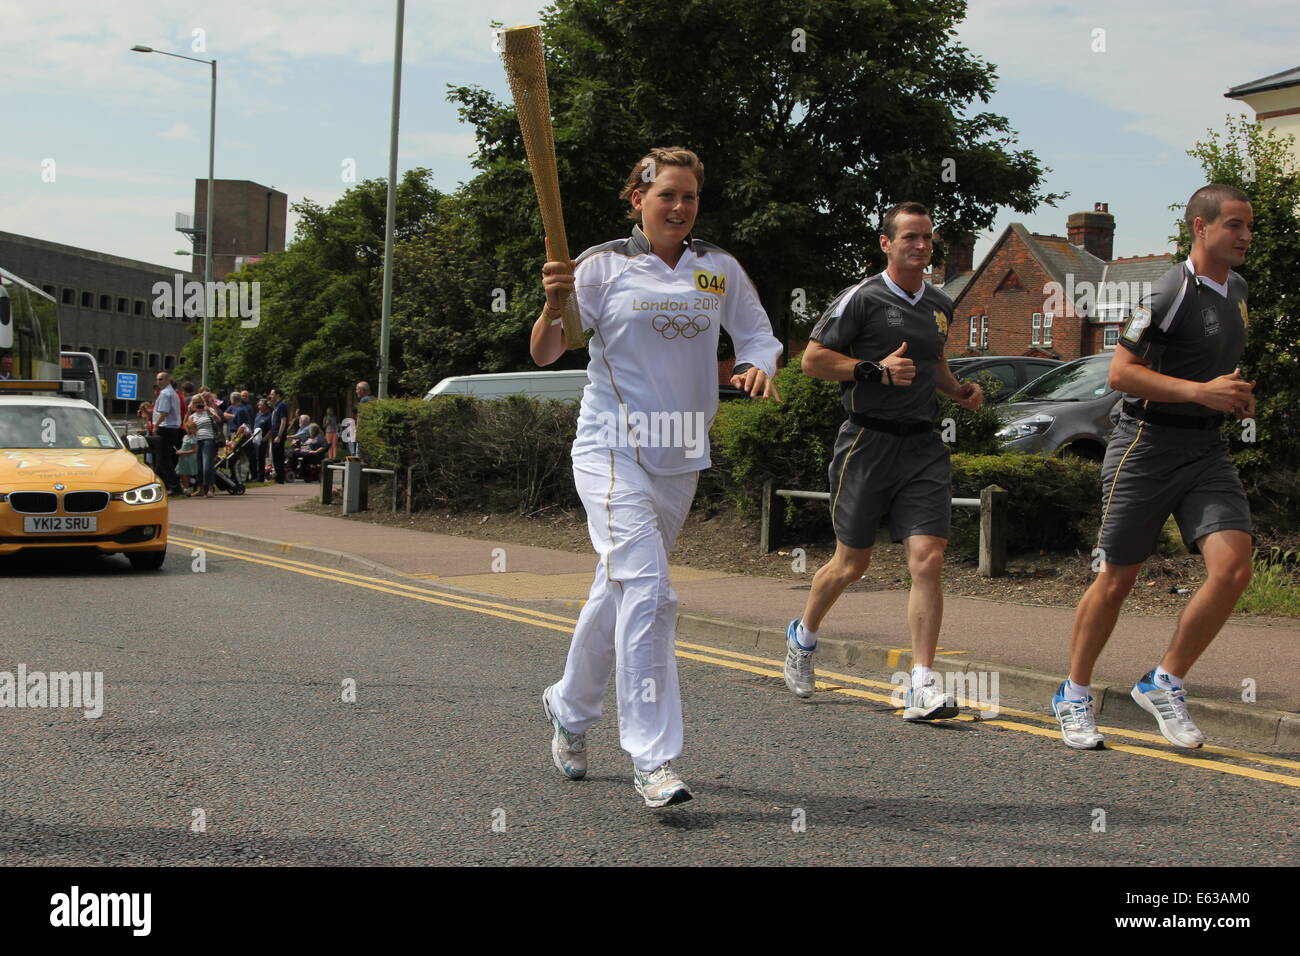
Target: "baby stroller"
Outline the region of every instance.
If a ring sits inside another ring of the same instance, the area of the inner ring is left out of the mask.
[[[218,454],[218,460],[214,467],[214,483],[217,488],[231,495],[244,495],[246,490],[245,485],[239,480],[235,465],[243,447],[251,439],[246,426],[241,425],[228,446],[223,448]]]

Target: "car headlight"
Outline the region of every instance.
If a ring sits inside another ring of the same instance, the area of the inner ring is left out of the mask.
[[[1004,441],[1011,441],[1043,433],[1050,427],[1054,420],[1054,416],[1042,415],[1037,415],[1014,422],[1002,428],[996,433],[996,437]]]
[[[113,493],[111,499],[122,501],[129,505],[153,504],[163,499],[163,485],[155,482],[123,492]]]

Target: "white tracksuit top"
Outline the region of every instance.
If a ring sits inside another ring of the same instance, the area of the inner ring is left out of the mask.
[[[598,245],[581,254],[575,274],[576,293],[584,329],[590,329],[588,374],[572,453],[574,457],[611,451],[633,459],[652,474],[675,475],[710,467],[708,429],[718,409],[717,355],[720,329],[725,328],[734,343],[737,363],[751,363],[772,377],[781,348],[753,284],[737,260],[714,244],[690,239],[675,269],[651,251],[644,233],[636,226],[629,238]]]

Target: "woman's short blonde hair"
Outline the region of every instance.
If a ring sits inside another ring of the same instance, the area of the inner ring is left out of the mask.
[[[619,196],[630,202],[633,193],[647,189],[654,180],[659,166],[677,166],[690,169],[695,175],[697,182],[697,190],[702,188],[704,180],[704,165],[694,152],[683,147],[654,147],[634,165]],[[640,222],[641,214],[634,208],[629,210],[627,218]]]

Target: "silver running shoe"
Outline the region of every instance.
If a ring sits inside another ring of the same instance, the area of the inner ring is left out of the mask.
[[[575,734],[565,729],[554,715],[552,711],[549,698],[554,684],[544,690],[542,700],[546,717],[554,729],[551,745],[552,756],[556,767],[570,779],[580,779],[585,776],[588,766],[587,762],[585,733]]]
[[[938,686],[936,678],[932,674],[927,683],[920,688],[912,688],[908,690],[905,701],[903,719],[907,721],[946,719],[956,717],[959,713],[954,696],[944,693]]]
[[[1069,699],[1064,696],[1065,686],[1064,681],[1052,700],[1052,711],[1060,723],[1062,738],[1067,745],[1075,749],[1103,749],[1105,738],[1097,731],[1093,710],[1094,699],[1090,696],[1080,700]]]
[[[645,773],[634,768],[634,785],[637,791],[644,799],[647,806],[651,808],[658,808],[692,800],[692,795],[686,785],[671,767],[670,762],[666,762],[655,770]]]
[[[1201,748],[1206,738],[1189,717],[1184,688],[1167,690],[1155,683],[1154,672],[1150,672],[1133,685],[1130,696],[1138,705],[1156,718],[1161,733],[1171,744],[1188,749]]]
[[[815,693],[815,675],[813,665],[814,650],[805,649],[797,643],[797,635],[800,619],[790,621],[787,630],[787,654],[783,669],[784,681],[789,690],[800,698],[809,698]]]

